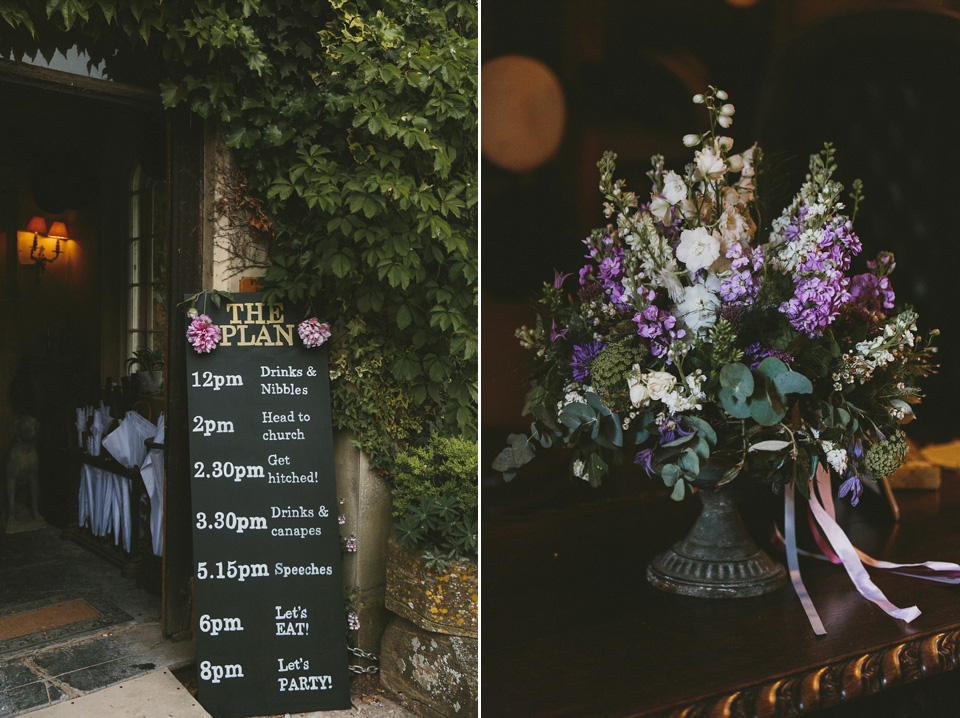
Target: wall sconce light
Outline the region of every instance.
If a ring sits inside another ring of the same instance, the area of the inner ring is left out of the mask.
[[[18,251],[20,263],[25,264],[35,263],[38,267],[38,271],[42,273],[46,265],[57,260],[64,250],[60,243],[70,240],[68,234],[65,223],[61,221],[52,222],[48,233],[46,222],[42,216],[34,216],[28,224],[25,231],[18,231]],[[56,242],[51,247],[50,241]]]

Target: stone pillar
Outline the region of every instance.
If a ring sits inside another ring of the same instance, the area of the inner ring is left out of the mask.
[[[354,553],[345,553],[343,559],[344,592],[356,609],[361,624],[356,636],[356,645],[363,651],[379,654],[381,637],[387,624],[388,615],[384,605],[387,545],[392,528],[392,501],[389,482],[370,468],[368,457],[354,446],[349,432],[335,432],[334,439],[335,466],[338,496],[345,503],[337,509],[347,520],[340,530],[343,537],[356,536],[358,550]],[[357,665],[368,666],[368,662],[357,659]]]

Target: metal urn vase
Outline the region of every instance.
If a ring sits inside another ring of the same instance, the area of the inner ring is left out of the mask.
[[[687,536],[667,551],[657,556],[647,568],[647,580],[661,590],[684,595],[707,598],[731,598],[755,596],[773,591],[785,584],[787,576],[784,567],[774,561],[758,547],[749,534],[739,514],[736,497],[732,487],[725,486],[717,490],[703,488],[698,493],[703,506],[701,514]]]

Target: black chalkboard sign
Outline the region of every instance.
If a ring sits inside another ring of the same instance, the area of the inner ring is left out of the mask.
[[[198,700],[214,716],[234,717],[350,708],[345,609],[343,596],[326,346],[305,348],[296,330],[302,316],[280,304],[264,305],[260,293],[243,293],[217,307],[208,299],[205,312],[222,330],[220,345],[209,353],[198,353],[187,344],[187,368],[193,523]]]

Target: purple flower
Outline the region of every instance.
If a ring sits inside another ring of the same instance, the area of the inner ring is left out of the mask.
[[[895,295],[890,283],[889,278],[885,276],[879,277],[874,274],[868,273],[854,276],[851,280],[850,291],[854,302],[868,311],[874,313],[881,313],[883,309],[893,309],[895,300]]]
[[[561,289],[563,284],[568,277],[572,276],[572,273],[562,274],[554,268],[555,277],[554,275],[553,288],[556,289]]]
[[[731,277],[721,282],[720,293],[721,298],[726,302],[743,301],[753,301],[759,292],[759,287],[756,282],[755,275],[763,269],[763,249],[757,246],[746,255],[741,244],[734,244],[726,254],[726,257],[732,259],[731,268],[733,272]]]
[[[792,362],[796,359],[787,352],[767,347],[758,342],[748,347],[745,351],[745,356],[751,361],[750,368],[754,369],[764,358],[772,356],[786,362]]]
[[[344,543],[346,551],[351,553],[357,551],[357,537],[352,535],[344,539]]]
[[[632,462],[643,468],[649,477],[653,476],[654,472],[652,463],[654,454],[653,449],[647,448],[638,452]]]
[[[201,314],[193,319],[187,331],[187,338],[197,353],[209,353],[217,346],[222,337],[222,333],[220,327],[212,322],[211,318],[205,314]]]
[[[676,317],[651,303],[642,310],[634,315],[633,320],[638,326],[638,335],[650,340],[651,353],[658,358],[667,354],[671,341],[684,337],[686,333],[684,329],[675,329],[676,323]],[[656,295],[652,292],[653,298],[648,294],[646,298],[651,301]]]
[[[348,625],[348,629],[352,631],[356,631],[360,629],[360,622],[356,612],[349,612],[347,617]]]
[[[601,351],[606,346],[598,341],[592,341],[582,346],[575,344],[570,364],[573,369],[573,377],[578,381],[583,381],[588,377],[590,372],[589,368],[592,361]]]
[[[863,489],[861,481],[855,475],[851,475],[841,484],[838,490],[838,497],[843,499],[849,492],[851,495],[850,502],[852,506],[856,506],[858,502]]]
[[[850,280],[838,272],[828,272],[826,278],[814,275],[807,278],[796,277],[794,296],[779,307],[779,311],[789,318],[794,328],[810,337],[822,336],[824,329],[836,319],[842,306],[851,300],[852,296],[848,290]]]
[[[683,429],[680,418],[675,417],[667,417],[660,423],[658,427],[661,437],[659,443],[662,445],[667,444],[679,438],[692,435],[693,431]]]
[[[551,337],[551,342],[554,342],[564,337],[569,331],[569,327],[562,329],[564,330],[557,331],[556,324],[556,319],[552,320],[550,339]]]

